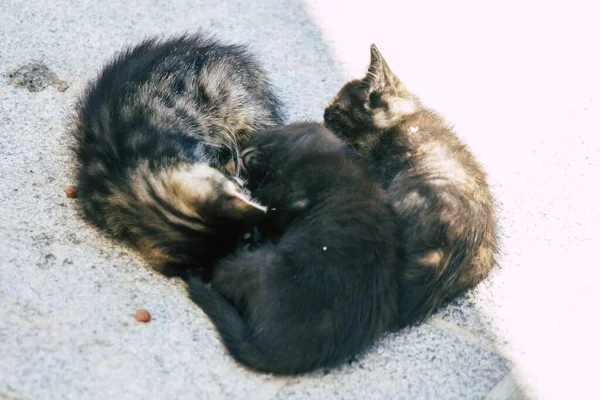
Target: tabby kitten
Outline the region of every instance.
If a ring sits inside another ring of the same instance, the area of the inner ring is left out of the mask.
[[[134,47],[123,51],[104,67],[96,81],[91,83],[78,103],[72,134],[76,140],[73,148],[78,166],[77,177],[78,195],[86,218],[102,230],[136,248],[153,268],[169,276],[184,269],[201,267],[210,263],[232,249],[238,237],[247,228],[265,216],[265,208],[253,201],[238,182],[237,151],[256,130],[277,126],[283,123],[282,107],[263,71],[243,46],[223,44],[204,33],[164,39],[148,39]]]
[[[230,354],[243,365],[258,371],[280,375],[297,374],[340,363],[361,351],[390,326],[396,313],[395,250],[393,210],[380,186],[370,179],[364,167],[347,154],[343,142],[317,123],[302,123],[256,133],[241,154],[243,168],[247,171],[254,195],[260,202],[269,206],[267,217],[259,224],[264,236],[262,246],[249,250],[239,250],[216,263],[211,289],[200,279],[191,278],[189,282],[190,296],[212,320]]]
[[[381,182],[394,204],[402,279],[398,324],[402,326],[423,320],[441,305],[485,279],[495,265],[498,247],[494,200],[488,186],[486,174],[471,152],[439,114],[423,106],[418,98],[410,92],[394,74],[376,47],[372,44],[370,65],[366,77],[346,83],[324,112],[325,125],[366,157],[371,172]]]

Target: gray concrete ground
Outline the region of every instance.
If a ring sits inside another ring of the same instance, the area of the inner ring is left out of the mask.
[[[581,399],[597,397],[598,327],[598,240],[591,235],[600,222],[598,178],[600,171],[600,84],[597,51],[598,30],[592,3],[503,2],[493,6],[472,2],[349,2],[318,0],[259,1],[227,0],[174,1],[0,0],[0,173],[0,399],[216,398],[265,399],[313,398],[500,399],[540,398]],[[122,47],[147,35],[176,33],[201,27],[212,29],[224,39],[246,42],[260,55],[290,110],[290,119],[320,119],[324,106],[346,79],[361,75],[368,61],[368,44],[376,42],[396,73],[428,104],[446,114],[488,169],[501,206],[504,252],[500,271],[476,290],[455,301],[423,325],[385,336],[355,363],[334,370],[291,379],[271,377],[248,372],[228,358],[209,320],[187,299],[182,283],[155,275],[131,252],[79,221],[75,201],[66,198],[62,190],[73,181],[64,125],[77,95],[106,59]],[[70,86],[64,93],[54,85],[36,93],[12,86],[4,74],[40,59]],[[152,322],[139,324],[133,316],[138,307],[151,311]]]

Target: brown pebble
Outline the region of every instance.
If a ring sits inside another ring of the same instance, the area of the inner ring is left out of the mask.
[[[143,309],[139,309],[136,313],[135,316],[138,321],[142,322],[146,322],[150,321],[151,318],[149,312]]]
[[[65,188],[65,193],[68,198],[76,198],[77,196],[77,188],[74,186],[67,186],[69,187]]]
[[[69,87],[69,85],[65,82],[60,82],[57,87],[57,89],[61,92],[65,92]]]

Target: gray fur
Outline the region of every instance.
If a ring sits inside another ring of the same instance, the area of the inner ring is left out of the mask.
[[[124,241],[137,249],[153,268],[167,274],[175,274],[183,269],[208,267],[213,261],[230,250],[241,233],[264,216],[264,208],[251,200],[238,179],[237,152],[254,131],[281,125],[284,119],[282,107],[258,62],[241,46],[223,44],[205,33],[164,39],[149,39],[120,53],[102,69],[97,79],[89,85],[78,104],[72,132],[76,142],[73,148],[78,165],[77,184],[80,201],[86,219],[114,237]]]

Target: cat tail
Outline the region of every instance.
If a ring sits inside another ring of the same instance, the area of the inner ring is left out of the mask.
[[[464,253],[459,250],[451,250],[446,248],[429,251],[415,255],[408,256],[404,261],[404,270],[401,283],[402,295],[399,305],[400,311],[400,327],[419,323],[427,318],[448,301],[468,288],[460,282],[461,272],[465,268],[464,263],[465,259]]]
[[[192,301],[198,305],[210,319],[220,334],[223,344],[234,359],[249,368],[261,372],[282,375],[293,373],[293,371],[281,370],[278,366],[279,362],[270,359],[268,347],[263,344],[260,338],[254,337],[254,330],[247,322],[240,313],[227,299],[214,289],[206,285],[204,281],[196,277],[191,277],[188,282],[189,294]]]

